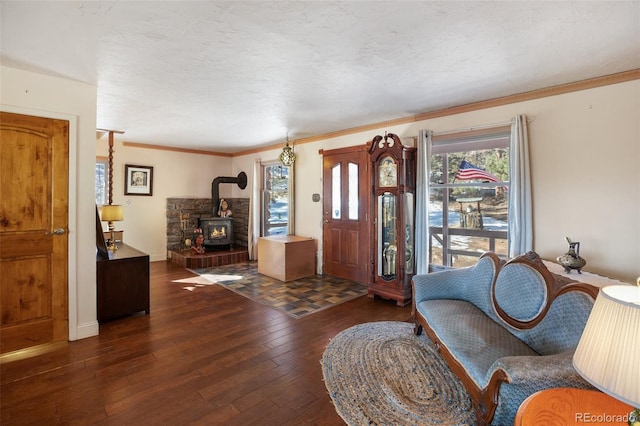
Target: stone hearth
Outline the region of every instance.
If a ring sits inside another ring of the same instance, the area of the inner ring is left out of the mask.
[[[199,219],[204,218],[210,218],[212,215],[212,203],[211,199],[198,198],[168,198],[166,207],[167,227],[167,256],[170,257],[173,252],[179,252],[185,249],[185,239],[194,239],[193,230],[198,227]],[[248,240],[249,199],[239,198],[225,198],[229,201],[233,214],[231,218],[233,225],[233,247],[247,249]],[[189,219],[182,223],[180,219],[182,215],[188,215]]]
[[[241,248],[228,250],[215,250],[209,251],[203,254],[192,254],[190,250],[177,250],[171,252],[171,262],[185,268],[193,269],[206,268],[244,262],[249,260],[247,248],[242,247]]]

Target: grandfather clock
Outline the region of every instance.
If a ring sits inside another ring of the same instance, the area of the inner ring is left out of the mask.
[[[398,306],[405,306],[411,301],[411,278],[415,273],[414,242],[416,166],[416,148],[403,146],[397,135],[385,132],[385,136],[375,136],[369,149],[372,179],[372,196],[371,216],[373,220],[372,245],[374,252],[372,258],[373,267],[368,286],[368,296],[372,298],[376,295],[384,298],[396,300]]]

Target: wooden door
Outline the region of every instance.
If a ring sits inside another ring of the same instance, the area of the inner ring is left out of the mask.
[[[68,164],[69,152],[68,121],[29,116],[0,112],[0,352],[4,353],[25,348],[68,339]]]
[[[365,144],[364,146],[327,151],[323,153],[323,273],[330,275],[362,283],[368,284],[371,264],[369,206],[370,192],[369,161]]]

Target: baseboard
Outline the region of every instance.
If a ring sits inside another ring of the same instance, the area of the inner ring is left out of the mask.
[[[92,322],[83,324],[76,326],[76,335],[74,339],[72,339],[70,335],[70,340],[74,340],[78,340],[90,337],[97,336],[99,333],[99,325],[97,321]]]

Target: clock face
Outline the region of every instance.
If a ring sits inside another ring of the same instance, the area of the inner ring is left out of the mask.
[[[379,165],[379,186],[384,187],[389,187],[397,185],[397,165],[392,157],[387,156],[382,159]]]

